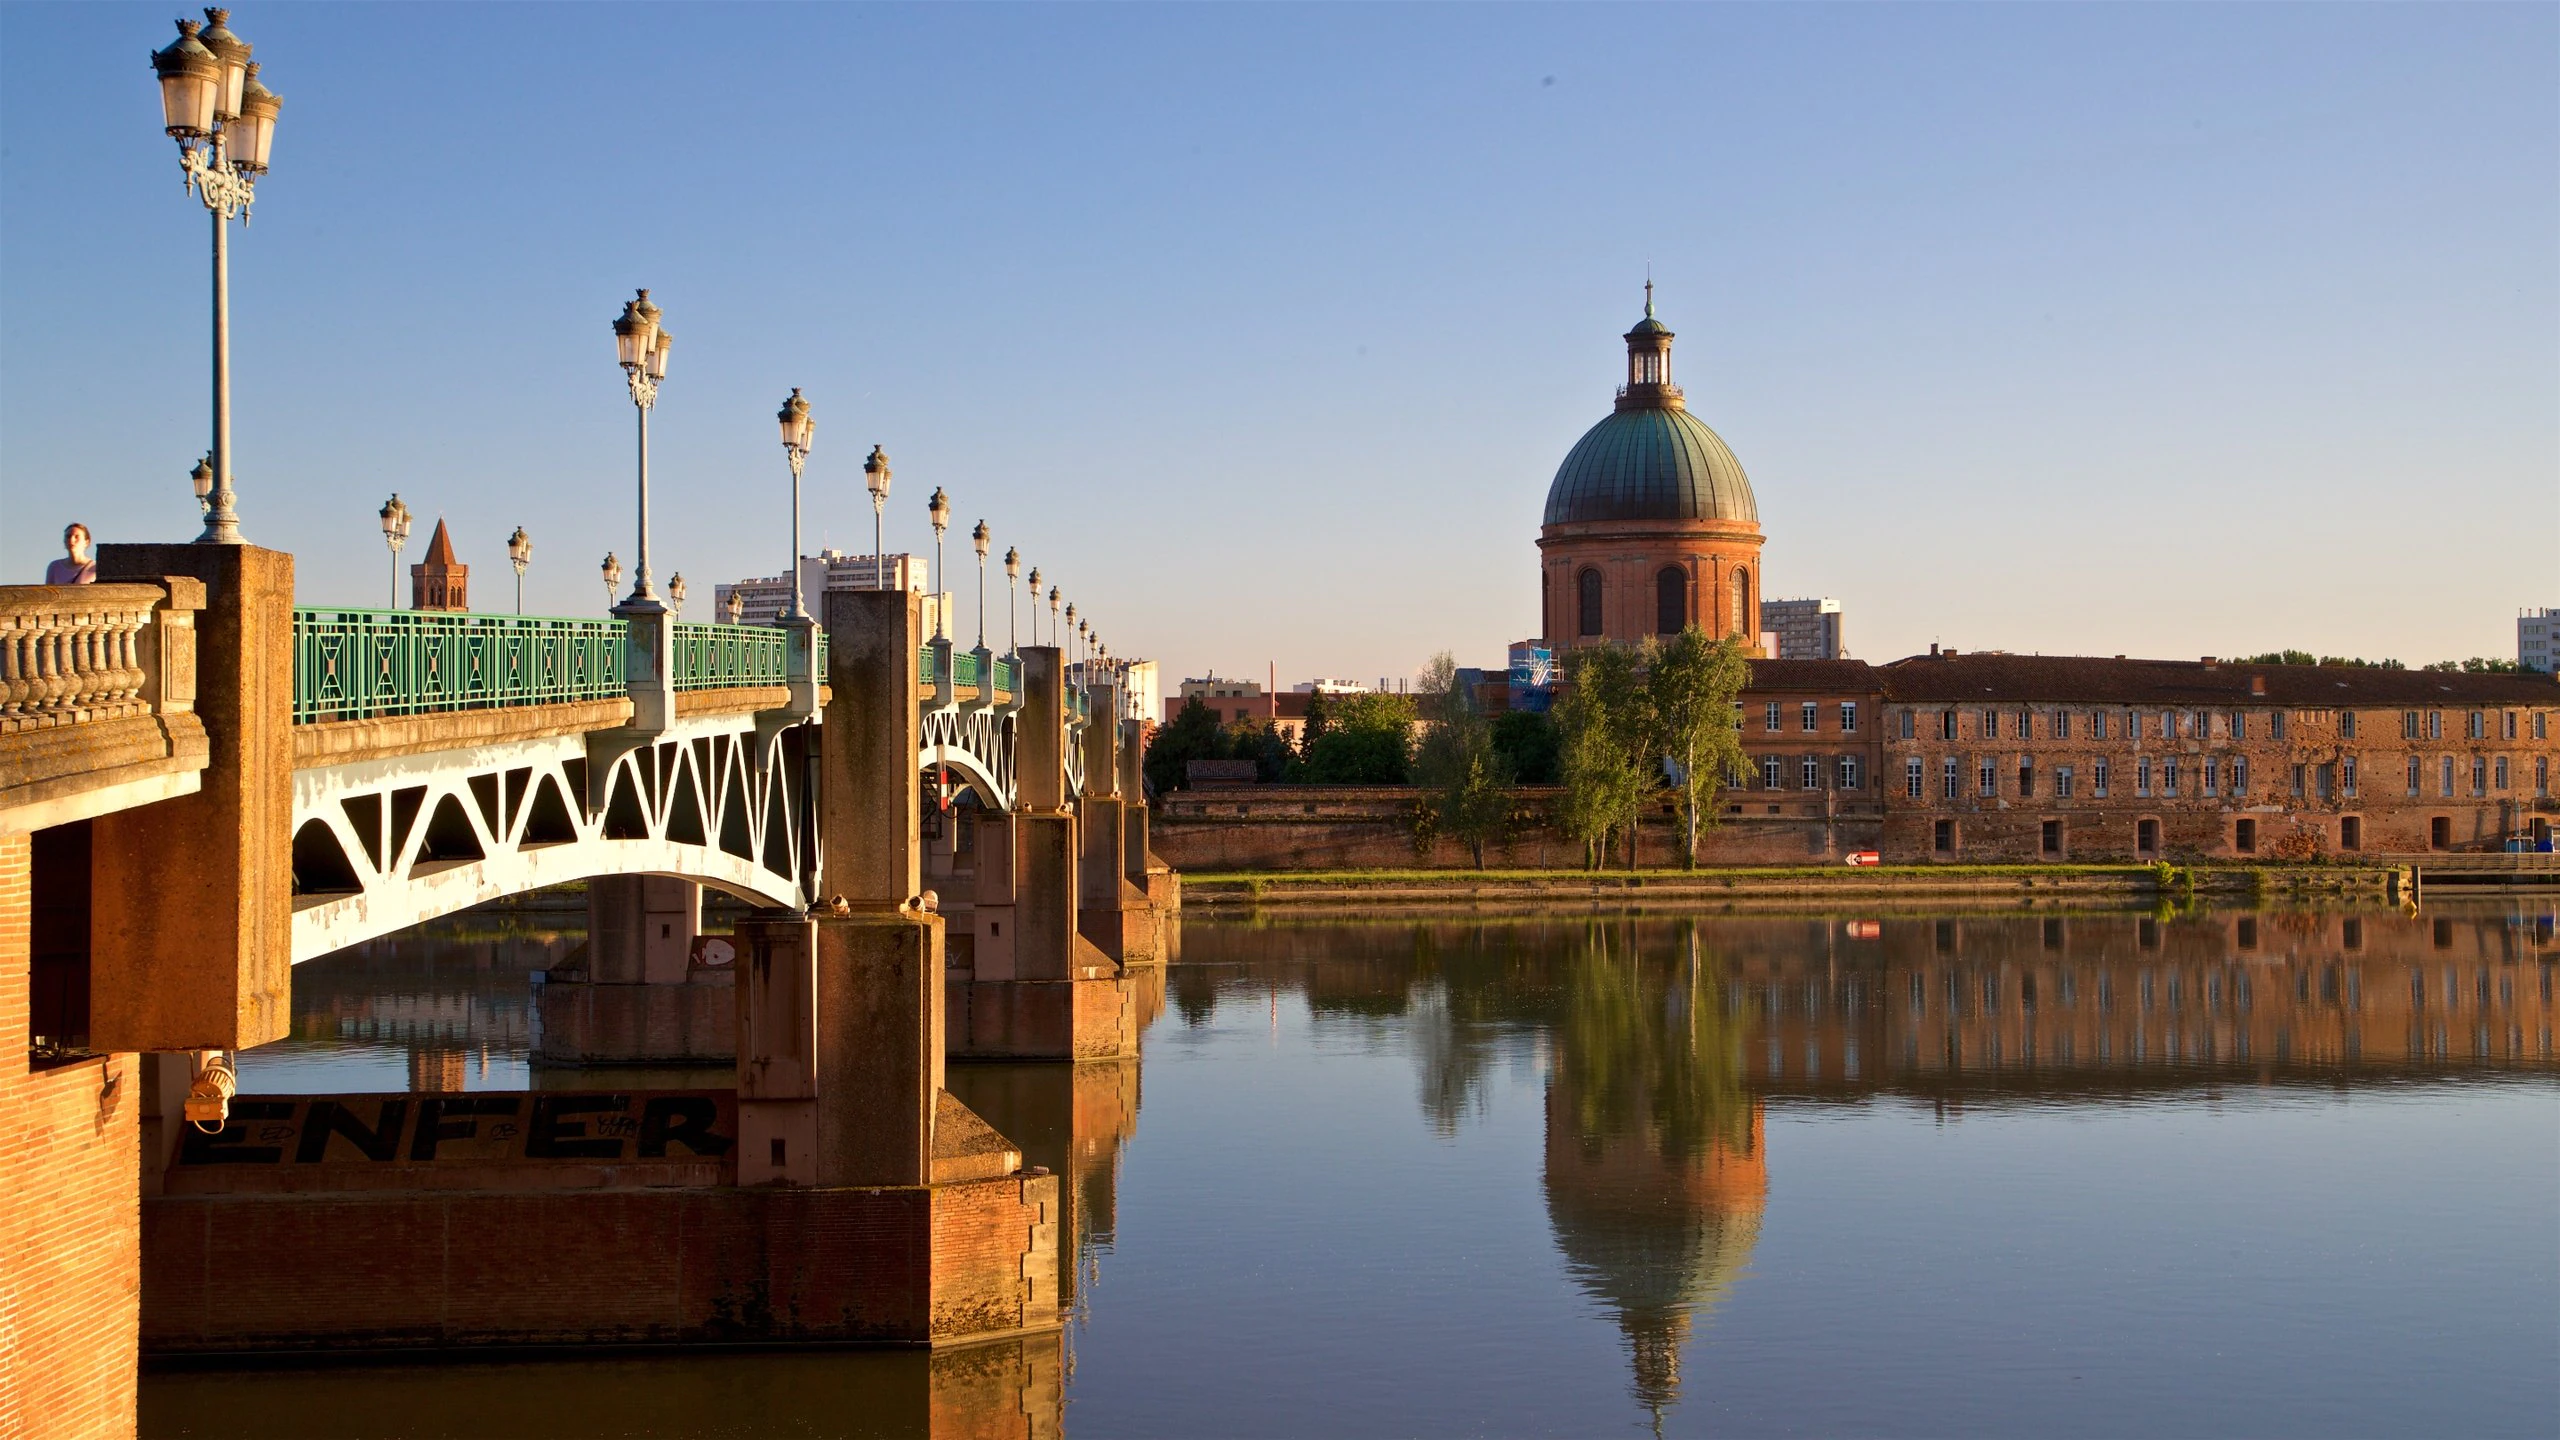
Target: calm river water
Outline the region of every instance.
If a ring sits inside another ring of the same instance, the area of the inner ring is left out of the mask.
[[[2550,904],[2432,913],[2049,914],[1188,922],[1183,962],[1149,983],[1143,1061],[1127,1065],[952,1067],[952,1088],[1069,1182],[1076,1254],[1072,1320],[1032,1384],[970,1385],[946,1358],[866,1351],[652,1354],[487,1363],[152,1370],[142,1391],[145,1436],[1011,1434],[1104,1436],[1701,1435],[2551,1435],[2560,1404],[2560,1096]],[[526,974],[580,939],[526,922],[469,918],[298,969],[294,1039],[242,1057],[247,1092],[600,1084],[594,1075],[527,1071]]]

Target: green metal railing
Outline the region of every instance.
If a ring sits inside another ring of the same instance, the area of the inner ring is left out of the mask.
[[[788,679],[788,632],[776,627],[676,624],[669,668],[675,690],[688,690],[784,685]]]
[[[294,724],[446,711],[610,699],[624,694],[622,625],[613,620],[481,615],[439,612],[300,608],[294,610]]]

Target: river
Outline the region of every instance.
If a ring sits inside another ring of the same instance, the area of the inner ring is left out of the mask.
[[[635,1353],[478,1361],[152,1367],[141,1390],[145,1436],[1454,1435],[2549,1435],[2560,1395],[2560,1104],[2553,907],[2544,901],[2428,913],[2321,911],[1189,920],[1182,963],[1147,981],[1143,1058],[1119,1065],[950,1067],[952,1089],[1066,1180],[1074,1250],[1070,1323],[990,1384],[962,1357],[860,1351]],[[292,1039],[243,1055],[243,1093],[632,1083],[527,1066],[527,975],[577,942],[576,917],[468,916],[299,967]],[[643,1084],[725,1084],[724,1076],[652,1073]]]

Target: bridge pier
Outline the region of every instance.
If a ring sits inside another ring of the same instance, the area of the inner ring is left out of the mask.
[[[1160,965],[1164,959],[1163,931],[1158,910],[1147,893],[1143,791],[1128,784],[1130,737],[1124,733],[1117,688],[1106,682],[1088,687],[1091,719],[1083,734],[1085,787],[1078,801],[1082,858],[1078,904],[1078,931],[1123,968]]]
[[[666,875],[596,876],[587,882],[588,938],[583,960],[544,972],[534,991],[535,1029],[533,1056],[537,1063],[562,1066],[675,1065],[720,1066],[735,1056],[735,1001],[732,966],[696,966],[703,890],[698,883]]]
[[[1098,1060],[1136,1054],[1136,1012],[1117,961],[1081,934],[1079,906],[1082,840],[1078,814],[1068,805],[1064,673],[1058,648],[1032,647],[1021,652],[1022,707],[1016,721],[1013,811],[982,821],[978,840],[972,954],[949,998],[949,1053],[963,1059]]]

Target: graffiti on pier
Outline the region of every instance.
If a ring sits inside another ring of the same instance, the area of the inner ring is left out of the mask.
[[[333,1096],[244,1096],[233,1103],[228,1123],[216,1134],[188,1128],[175,1155],[178,1172],[207,1181],[186,1189],[272,1188],[265,1184],[228,1183],[251,1172],[299,1172],[300,1181],[286,1188],[375,1188],[426,1166],[445,1172],[474,1166],[543,1167],[564,1164],[637,1170],[637,1183],[651,1183],[646,1172],[674,1167],[730,1166],[738,1130],[734,1091],[482,1092],[462,1094],[368,1094]],[[457,1175],[427,1182],[441,1186],[464,1178]]]

